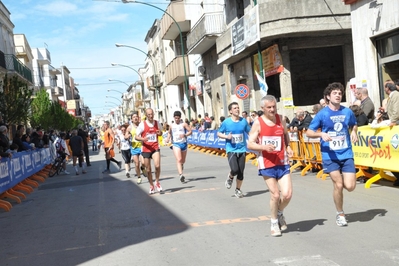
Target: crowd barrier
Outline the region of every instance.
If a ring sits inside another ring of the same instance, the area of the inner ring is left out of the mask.
[[[317,138],[309,138],[301,132],[289,132],[290,142],[290,146],[294,153],[294,155],[291,159],[293,162],[290,168],[291,172],[298,168],[302,168],[301,173],[302,176],[306,175],[307,172],[312,170],[317,172],[316,177],[325,180],[328,175],[324,173],[322,166],[322,158],[320,144],[320,140]]]
[[[395,172],[399,172],[399,164],[395,161],[399,159],[399,126],[391,127],[386,126],[378,128],[373,128],[369,126],[363,126],[358,128],[358,142],[353,145],[355,164],[359,166],[359,170],[360,174],[363,174],[369,178],[365,185],[366,188],[370,188],[371,184],[383,178],[392,181],[396,181],[395,177],[385,173],[386,171]],[[370,167],[371,167],[379,172],[374,175],[367,173],[364,169]]]
[[[369,126],[363,126],[358,128],[358,142],[353,144],[355,166],[357,170],[356,178],[364,177],[368,178],[365,184],[365,188],[370,188],[371,184],[383,178],[393,182],[396,178],[386,173],[386,171],[399,172],[399,164],[396,164],[396,160],[399,159],[399,126],[378,128],[372,128]],[[320,146],[320,140],[317,138],[308,138],[301,132],[290,132],[290,145],[295,154],[291,159],[292,164],[290,168],[291,172],[300,168],[302,177],[310,171],[317,172],[316,177],[325,180],[329,174],[324,173],[322,165],[322,158]],[[209,130],[203,131],[193,130],[192,135],[187,138],[190,148],[211,154],[226,156],[225,150],[225,139],[218,139],[216,130]],[[246,160],[252,160],[252,164],[257,165],[257,152],[247,150],[247,155]],[[376,175],[367,171],[371,168],[378,171]]]
[[[48,175],[49,166],[52,160],[49,148],[45,148],[41,149],[37,149],[32,151],[14,153],[11,158],[2,158],[0,161],[0,207],[9,212],[12,207],[11,202],[2,199],[6,198],[18,202],[16,203],[21,203],[21,199],[27,198],[23,192],[29,193],[33,192],[33,188],[38,187],[38,182],[43,182]]]
[[[227,156],[225,149],[226,140],[222,139],[217,136],[217,130],[204,130],[206,131],[193,130],[191,135],[187,137],[187,141],[189,145],[189,147],[195,150],[201,151],[205,153],[213,154],[225,157]],[[258,163],[254,159],[257,157],[256,152],[251,151],[247,149],[246,162],[252,159],[254,164]],[[245,135],[245,139],[249,136]]]

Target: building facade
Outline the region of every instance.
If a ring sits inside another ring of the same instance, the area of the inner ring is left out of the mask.
[[[352,24],[352,33],[354,56],[355,75],[357,83],[364,87],[368,88],[370,97],[373,101],[377,109],[386,96],[383,89],[384,81],[389,80],[399,80],[399,1],[391,0],[344,0],[345,4],[350,7]]]
[[[350,7],[339,1],[333,0],[320,1],[316,0],[303,1],[295,0],[262,0],[258,1],[244,0],[201,0],[187,2],[171,2],[166,10],[175,20],[164,14],[157,29],[163,42],[150,41],[148,50],[158,62],[165,62],[164,67],[160,64],[159,79],[163,86],[159,93],[165,93],[165,105],[159,108],[159,112],[171,113],[176,109],[181,110],[184,117],[196,118],[200,114],[208,113],[216,118],[229,115],[227,107],[230,102],[237,101],[243,111],[259,110],[261,96],[255,72],[267,77],[268,94],[274,95],[278,101],[279,112],[292,119],[296,106],[311,111],[311,106],[319,101],[323,96],[323,90],[329,83],[340,82],[346,86],[355,75],[354,69]],[[242,96],[238,89],[245,84],[249,90]],[[349,92],[343,101],[349,101]],[[156,32],[153,27],[149,32]],[[186,60],[182,60],[183,53]]]
[[[255,71],[264,75],[268,86],[268,94],[274,95],[278,101],[279,112],[292,119],[295,107],[301,107],[310,112],[310,106],[318,102],[323,96],[323,90],[330,82],[340,82],[345,85],[354,75],[350,12],[349,8],[338,1],[332,0],[320,1],[278,0],[271,0],[255,1],[244,0],[240,1],[226,1],[226,18],[227,30],[216,40],[218,63],[228,65],[223,71],[232,101],[242,103],[242,110],[260,110],[260,100],[259,85],[256,79]],[[236,92],[237,84],[243,84],[248,86],[250,90],[249,96],[241,100]]]

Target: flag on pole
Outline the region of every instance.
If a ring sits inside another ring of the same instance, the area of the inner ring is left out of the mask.
[[[268,86],[264,78],[260,75],[259,75],[257,71],[255,69],[255,72],[257,79],[258,80],[260,89],[261,97],[263,97],[267,95],[268,87]]]

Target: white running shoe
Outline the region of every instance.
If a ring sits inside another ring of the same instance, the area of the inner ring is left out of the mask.
[[[341,227],[346,226],[348,225],[345,215],[346,214],[338,214],[336,217],[336,224]]]
[[[239,189],[235,189],[235,197],[239,198],[243,198],[243,194],[241,190]]]
[[[230,174],[228,174],[228,176],[225,182],[225,185],[227,189],[230,189],[233,183],[233,180],[235,179],[230,178]]]
[[[158,192],[162,192],[163,190],[159,182],[155,182],[155,188],[156,188]]]
[[[271,223],[271,236],[278,237],[276,236],[280,236],[282,235],[278,222],[276,223]]]

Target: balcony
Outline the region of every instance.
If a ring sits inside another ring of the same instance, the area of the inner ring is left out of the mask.
[[[64,92],[63,94],[63,88],[61,88],[57,86],[55,87],[54,88],[54,95],[57,96],[63,96]]]
[[[38,50],[37,48],[38,55],[37,53],[37,58],[36,58],[39,63],[39,64],[43,65],[47,64],[51,64],[51,59],[50,52],[45,48],[39,48]]]
[[[182,56],[179,56],[175,58],[166,66],[165,71],[165,80],[167,85],[178,85],[184,82],[184,72],[183,61]],[[189,69],[188,58],[187,54],[184,58],[186,67],[186,70],[187,78],[190,72]]]
[[[163,40],[175,40],[179,36],[180,32],[178,27],[175,22],[176,21],[180,27],[182,32],[190,32],[190,20],[186,20],[185,8],[183,4],[177,3],[171,3],[168,7],[166,11],[168,14],[164,14],[160,22],[160,27],[161,33],[160,35]],[[168,15],[169,13],[174,19],[174,20]]]
[[[202,54],[208,50],[214,45],[216,44],[216,39],[224,32],[226,28],[224,20],[224,16],[223,12],[217,12],[211,13],[204,14],[200,20],[197,23],[191,30],[191,31],[187,36],[187,42],[188,54]]]
[[[15,55],[9,54],[5,54],[6,69],[9,71],[15,72],[31,83],[33,83],[32,72],[32,71],[23,64]]]

